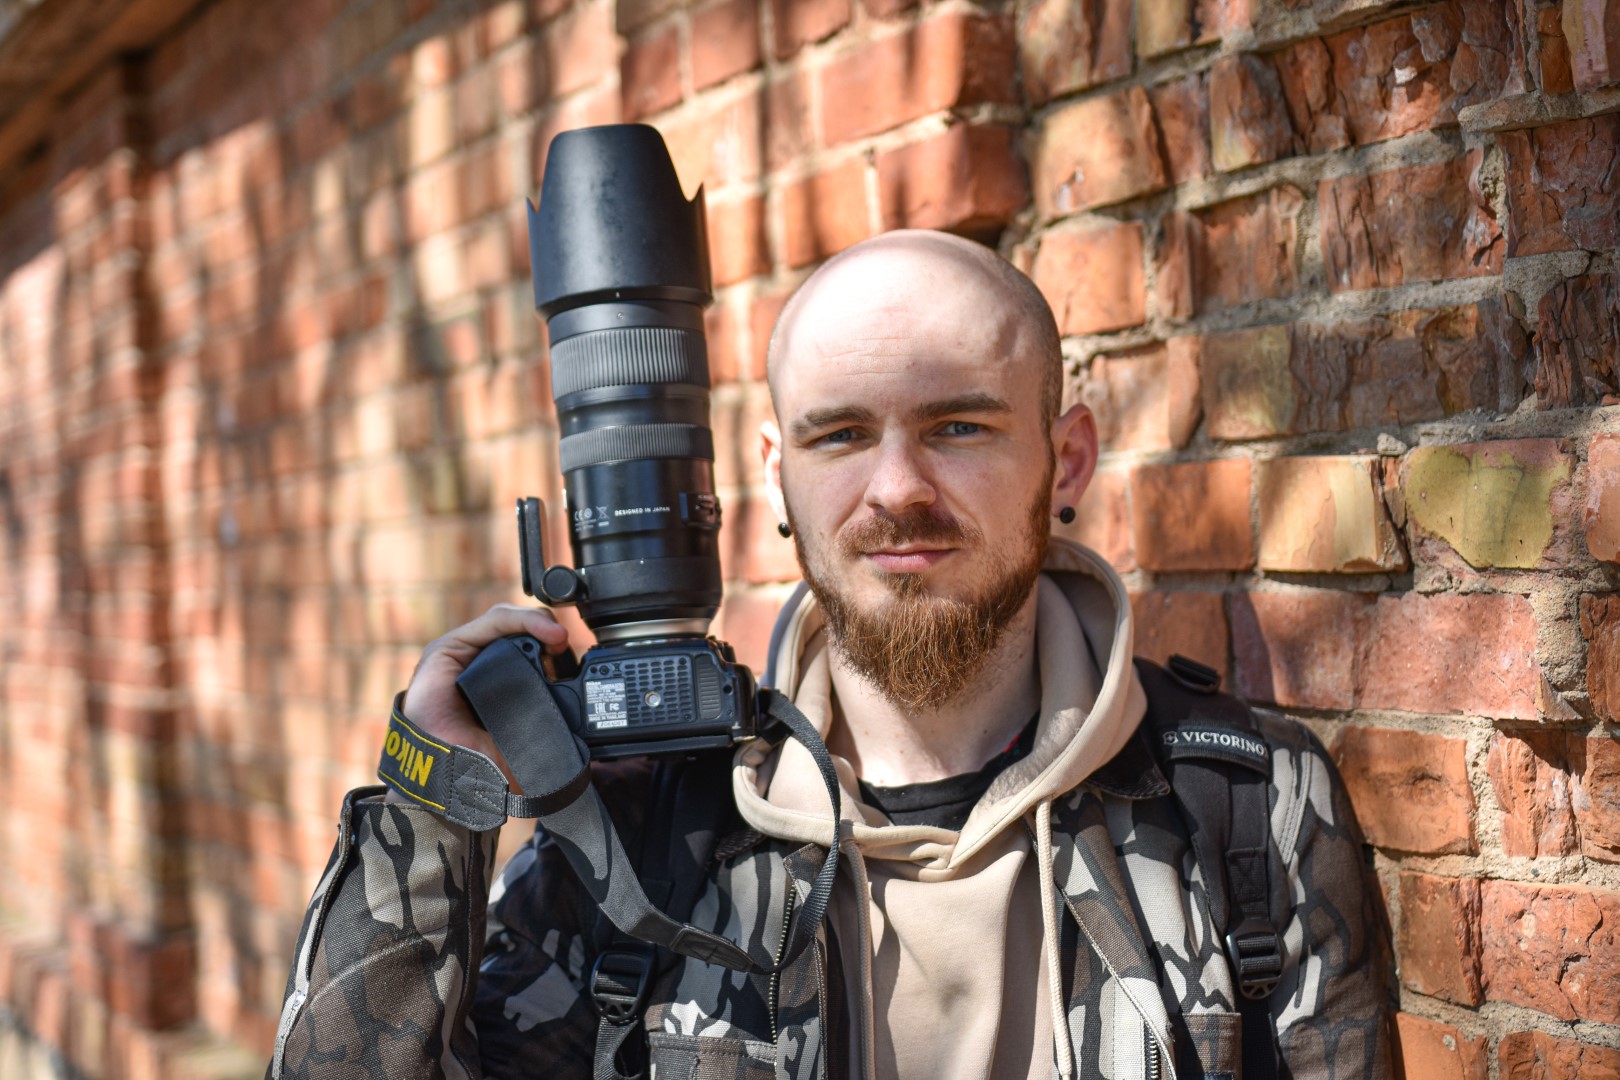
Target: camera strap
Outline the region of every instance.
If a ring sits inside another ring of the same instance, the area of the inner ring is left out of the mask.
[[[488,645],[457,682],[496,743],[522,789],[536,794],[515,795],[490,757],[465,747],[450,747],[426,736],[402,715],[397,697],[377,775],[390,787],[453,822],[477,830],[496,828],[511,817],[538,817],[604,915],[626,936],[693,958],[747,973],[773,974],[790,965],[814,939],[827,907],[836,875],[838,848],[834,843],[795,919],[780,961],[759,961],[727,938],[670,918],[650,902],[596,789],[590,784],[588,748],[569,728],[545,684],[521,656],[507,655],[521,648],[510,638]],[[761,724],[761,737],[774,745],[791,736],[801,741],[815,761],[828,790],[835,826],[840,817],[840,792],[831,756],[814,727],[783,693],[768,688],[760,691],[760,711],[771,720]]]

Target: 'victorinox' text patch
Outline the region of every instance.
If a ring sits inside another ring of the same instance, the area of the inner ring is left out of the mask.
[[[1264,740],[1254,735],[1229,729],[1209,728],[1176,728],[1162,733],[1166,756],[1172,760],[1188,757],[1202,757],[1213,758],[1247,766],[1263,773],[1269,773],[1269,750]]]

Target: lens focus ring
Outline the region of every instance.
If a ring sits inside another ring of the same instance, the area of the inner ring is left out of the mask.
[[[551,351],[553,397],[559,399],[583,391],[606,387],[642,384],[683,383],[709,387],[710,381],[703,333],[666,327],[630,327],[581,333],[556,343]]]
[[[563,438],[560,443],[561,468],[564,473],[612,461],[673,458],[695,458],[710,461],[714,459],[712,431],[708,428],[689,424],[644,424],[640,425],[594,429]]]

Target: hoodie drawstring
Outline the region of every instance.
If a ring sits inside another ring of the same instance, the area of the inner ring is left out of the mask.
[[[1055,909],[1056,893],[1053,865],[1052,798],[1047,798],[1038,804],[1036,810],[1036,851],[1041,897],[1043,943],[1054,1049],[1059,1075],[1064,1080],[1072,1080],[1075,1070],[1072,1044],[1069,1036],[1061,972],[1061,949]]]
[[[873,993],[873,936],[870,921],[870,885],[859,844],[850,836],[841,841],[847,865],[851,870],[858,900],[857,907],[858,915],[861,999],[858,1011],[861,1027],[861,1075],[864,1080],[875,1080],[877,1074],[875,1064],[875,1023]]]

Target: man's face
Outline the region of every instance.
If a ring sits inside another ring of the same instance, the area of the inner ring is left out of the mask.
[[[1043,358],[1033,354],[1014,310],[960,267],[877,259],[867,273],[845,273],[820,295],[808,296],[772,379],[780,426],[776,471],[803,570],[819,597],[844,658],[903,706],[926,707],[961,689],[1029,599],[1046,548],[1054,469],[1053,445],[1042,402]]]

